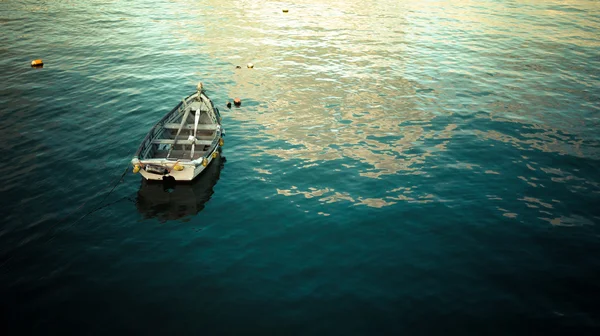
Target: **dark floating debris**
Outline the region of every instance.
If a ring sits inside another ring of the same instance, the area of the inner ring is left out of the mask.
[[[237,107],[241,106],[241,99],[237,97],[234,100],[234,105]]]
[[[228,106],[226,107],[230,109],[232,105],[231,102],[227,102],[226,106]]]
[[[237,65],[239,66],[236,66],[236,69],[241,69],[241,66]]]
[[[288,9],[283,9],[283,13],[288,13]]]

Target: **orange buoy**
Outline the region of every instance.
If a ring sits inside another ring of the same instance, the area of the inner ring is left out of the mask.
[[[42,59],[36,59],[31,62],[31,66],[34,67],[39,67],[43,66],[43,62]]]
[[[237,97],[234,99],[234,102],[235,106],[239,107],[241,104],[241,99]]]

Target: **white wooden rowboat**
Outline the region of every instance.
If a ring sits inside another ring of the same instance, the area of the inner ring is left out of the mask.
[[[223,140],[224,131],[221,125],[220,113],[203,91],[201,82],[197,88],[197,92],[184,99],[172,110],[168,113],[151,129],[142,142],[131,161],[134,173],[140,172],[143,177],[148,180],[164,180],[169,179],[177,181],[190,181],[202,173],[207,166],[219,155]]]

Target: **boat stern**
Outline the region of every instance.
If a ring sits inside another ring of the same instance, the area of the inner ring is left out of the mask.
[[[161,163],[153,162],[133,161],[132,159],[133,169],[133,173],[139,172],[145,179],[150,180],[163,181],[166,177],[173,178],[177,181],[192,181],[196,175],[195,172],[195,165],[191,162],[181,163],[183,162]]]

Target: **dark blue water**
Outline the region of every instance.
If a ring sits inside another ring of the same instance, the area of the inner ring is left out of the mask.
[[[0,296],[3,335],[39,334],[491,334],[592,333],[600,327],[600,173],[600,6],[594,1],[456,1],[426,2],[302,1],[293,3],[264,1],[87,1],[5,1],[0,3],[0,151],[1,163]],[[127,163],[148,129],[183,98],[191,93],[200,80],[222,113],[227,134],[222,159],[193,184],[170,187],[143,183]],[[238,96],[243,106],[229,110],[224,105]],[[29,68],[30,60],[43,58],[43,69]]]

